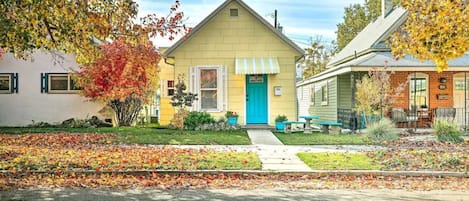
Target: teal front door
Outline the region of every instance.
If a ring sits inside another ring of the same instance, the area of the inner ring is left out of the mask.
[[[268,124],[268,112],[267,107],[268,109],[267,90],[267,75],[246,75],[246,118],[247,124]]]

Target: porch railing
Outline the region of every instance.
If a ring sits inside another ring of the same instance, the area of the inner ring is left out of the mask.
[[[355,113],[352,109],[338,108],[338,121],[341,122],[343,126],[342,127],[346,129],[356,130],[360,128],[361,122],[361,117]]]

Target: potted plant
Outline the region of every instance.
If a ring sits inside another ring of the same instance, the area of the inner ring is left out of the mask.
[[[237,120],[239,115],[235,112],[231,111],[227,111],[225,115],[225,116],[227,119],[228,124],[231,125],[235,125],[237,124]]]
[[[285,126],[284,122],[289,120],[287,118],[285,115],[278,115],[275,120],[276,124],[276,129],[279,130],[284,130]]]

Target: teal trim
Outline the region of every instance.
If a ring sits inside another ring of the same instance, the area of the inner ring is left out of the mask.
[[[267,84],[268,80],[267,75],[261,75],[263,80],[257,79],[253,82],[251,82],[251,77],[258,76],[260,75],[246,75],[246,124],[268,124],[268,115]]]

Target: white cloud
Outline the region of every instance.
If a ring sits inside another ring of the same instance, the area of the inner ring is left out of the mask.
[[[307,42],[308,38],[320,35],[327,41],[335,39],[336,24],[342,21],[343,12],[345,7],[351,4],[358,3],[364,3],[364,0],[333,0],[319,1],[315,0],[311,1],[297,0],[243,0],[253,9],[271,23],[273,19],[267,16],[277,8],[279,15],[279,21],[283,27],[287,36],[301,36],[298,38],[291,39],[299,44]],[[194,27],[220,5],[225,1],[223,0],[183,0],[180,9],[184,13],[187,18],[186,25]],[[150,13],[155,13],[163,15],[168,13],[170,7],[174,2],[174,0],[136,0],[139,5],[139,16],[143,16]],[[165,39],[158,38],[154,40],[157,46],[171,46],[175,41],[169,41]]]

